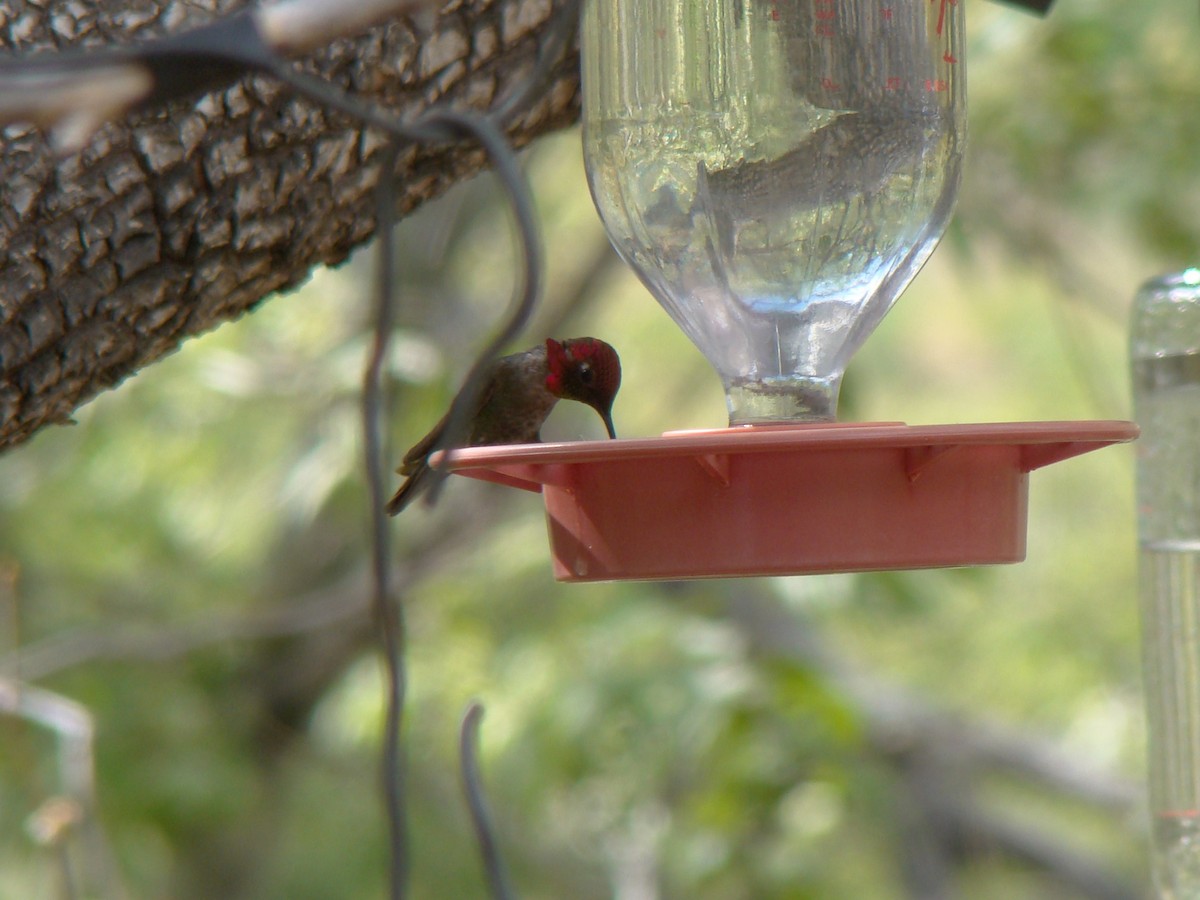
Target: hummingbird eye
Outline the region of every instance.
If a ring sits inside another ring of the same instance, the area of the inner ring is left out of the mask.
[[[591,384],[593,380],[593,370],[590,364],[584,363],[579,367],[578,372],[580,380],[585,384]]]

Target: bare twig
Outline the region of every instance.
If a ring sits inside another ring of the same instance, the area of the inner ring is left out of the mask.
[[[32,721],[57,734],[60,749],[59,760],[60,777],[66,790],[76,797],[90,796],[95,791],[92,747],[94,732],[92,717],[85,707],[56,693],[41,688],[0,678],[0,711]]]
[[[331,0],[286,0],[277,4],[224,17],[199,27],[132,46],[11,58],[0,61],[0,126],[26,121],[47,129],[57,152],[66,154],[80,149],[99,126],[137,108],[164,103],[272,66],[277,54],[286,55],[313,49],[344,35],[355,33],[386,17],[430,8],[433,0],[364,0],[350,3]]]
[[[145,67],[124,60],[109,60],[71,69],[61,66],[41,68],[25,63],[18,69],[0,69],[0,126],[23,121],[47,129],[56,150],[63,154],[79,149],[102,124],[123,114],[150,95],[153,88],[153,76]]]
[[[334,0],[282,0],[262,7],[255,12],[258,28],[264,39],[275,51],[285,55],[296,55],[313,50],[328,43],[335,38],[355,33],[391,16],[419,14],[434,9],[439,5],[437,0],[353,0],[349,2]]]
[[[55,692],[20,682],[0,678],[0,712],[34,722],[55,734],[58,742],[58,768],[62,791],[47,799],[28,819],[28,830],[37,842],[53,849],[59,861],[65,896],[81,896],[79,881],[74,872],[67,842],[72,833],[78,832],[85,840],[90,859],[89,871],[97,882],[94,892],[114,899],[124,896],[106,836],[96,816],[94,746],[94,721],[86,707]]]

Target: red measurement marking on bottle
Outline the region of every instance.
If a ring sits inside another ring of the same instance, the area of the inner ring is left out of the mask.
[[[893,76],[887,78],[885,84],[885,89],[888,91],[897,91],[902,89],[904,85],[904,81],[901,77]]]
[[[825,90],[831,92],[836,92],[841,90],[841,85],[835,81],[830,77],[825,77],[821,79],[821,87]]]
[[[924,83],[925,90],[928,92],[944,92],[949,90],[949,82],[942,79],[926,79]]]
[[[941,36],[944,32],[944,28],[947,11],[947,6],[956,6],[959,0],[930,0],[931,3],[940,2],[939,14],[936,29],[937,35]]]
[[[778,0],[771,0],[768,16],[771,21],[780,21],[782,17],[778,5]]]
[[[814,34],[819,37],[828,38],[835,38],[835,27],[834,23],[837,17],[836,0],[813,0],[813,12],[815,20],[813,28]]]
[[[884,20],[888,21],[892,20],[893,16],[893,7],[883,7],[881,11],[881,15]]]

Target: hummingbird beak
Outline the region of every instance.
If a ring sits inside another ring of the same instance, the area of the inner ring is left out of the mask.
[[[616,439],[615,429],[613,423],[611,415],[611,408],[605,409],[599,407],[595,407],[604,422],[608,434],[610,439]]]
[[[605,429],[608,433],[608,437],[613,440],[617,440],[617,432],[616,428],[612,427],[612,402],[604,406],[604,402],[598,399],[595,403],[584,401],[598,413],[600,414],[600,418],[604,420],[604,425]]]

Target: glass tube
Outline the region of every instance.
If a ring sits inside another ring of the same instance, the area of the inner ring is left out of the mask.
[[[1139,583],[1148,738],[1148,768],[1154,877],[1161,898],[1200,898],[1200,268],[1147,281],[1136,295],[1132,311],[1131,358],[1135,414],[1142,431],[1138,448]]]

